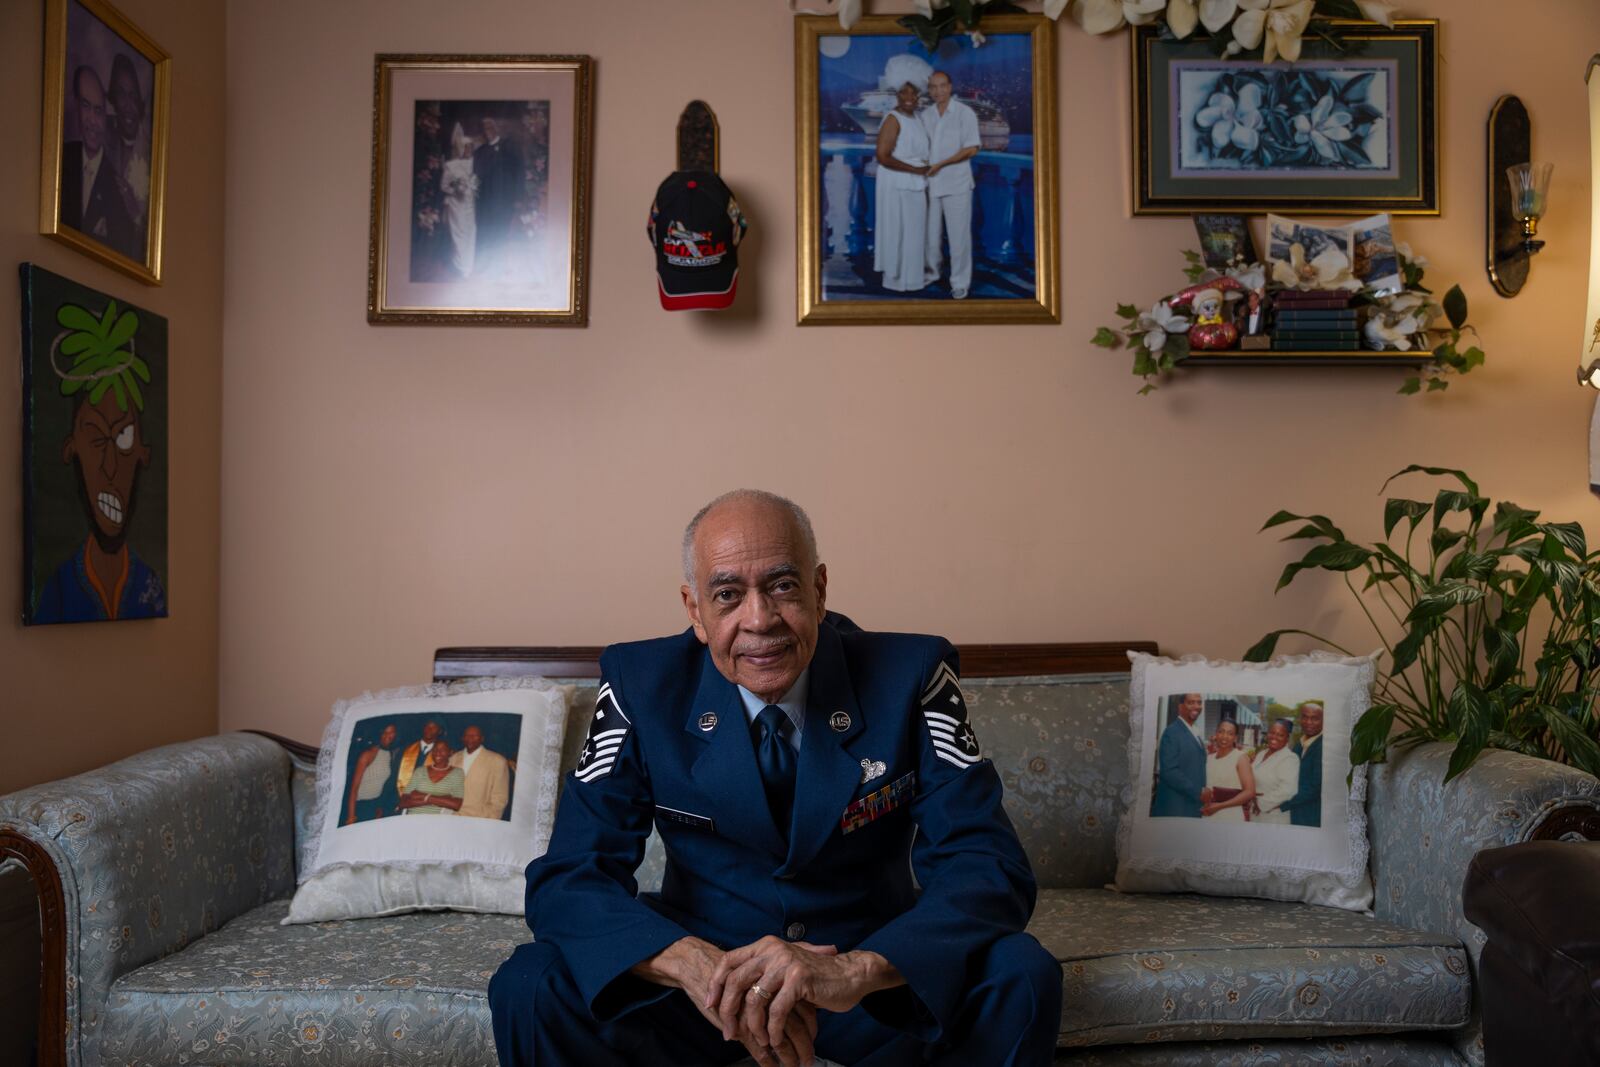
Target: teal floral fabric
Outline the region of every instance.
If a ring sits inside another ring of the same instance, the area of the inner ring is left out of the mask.
[[[293,890],[294,867],[288,757],[277,743],[255,735],[229,734],[153,749],[96,771],[0,796],[0,822],[39,844],[52,857],[63,883],[67,932],[67,1044],[69,1064],[115,1063],[98,1050],[111,988],[117,978],[208,935],[235,916]]]
[[[1468,1019],[1471,1001],[1466,952],[1453,937],[1421,934],[1344,910],[1278,901],[1168,894],[1120,894],[1107,889],[1043,890],[1029,929],[1064,965],[1062,1044],[1068,1046],[1460,1028]]]
[[[103,1046],[106,1062],[129,1065],[202,1064],[407,1064],[496,1064],[485,989],[496,968],[529,935],[521,916],[444,912],[415,913],[383,918],[281,926],[289,901],[281,900],[253,910],[180,953],[125,976],[113,987]]]
[[[1369,779],[1371,862],[1376,891],[1374,913],[1383,919],[1416,929],[1452,932],[1466,944],[1475,971],[1483,940],[1481,933],[1463,918],[1460,891],[1470,859],[1481,849],[1528,841],[1550,815],[1571,807],[1600,810],[1600,781],[1576,769],[1502,750],[1487,750],[1467,772],[1445,785],[1451,746],[1431,743],[1393,756],[1388,763],[1376,767]],[[1457,1036],[1457,1048],[1472,1065],[1483,1064],[1483,1044],[1476,1011],[1472,1025]]]
[[[963,693],[984,754],[993,761],[1005,788],[1004,804],[1031,861],[1040,887],[1098,887],[1114,879],[1116,865],[1115,836],[1128,788],[1128,674],[962,679]]]

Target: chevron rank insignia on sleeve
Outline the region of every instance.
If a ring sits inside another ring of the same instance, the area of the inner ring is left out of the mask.
[[[622,711],[611,683],[603,683],[599,691],[580,759],[573,775],[580,781],[592,782],[609,774],[631,725],[630,721]]]
[[[936,755],[946,762],[963,769],[980,761],[981,755],[977,738],[967,719],[967,710],[957,676],[949,664],[941,661],[922,695],[920,702]]]

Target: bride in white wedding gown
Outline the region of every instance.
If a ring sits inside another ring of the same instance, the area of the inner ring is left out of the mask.
[[[451,266],[463,278],[470,276],[474,267],[476,240],[475,204],[479,181],[474,174],[473,140],[466,136],[459,121],[454,127],[451,137],[452,158],[445,162],[441,182],[444,197],[445,217],[452,245]]]

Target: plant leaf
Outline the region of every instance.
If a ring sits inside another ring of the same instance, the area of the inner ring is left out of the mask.
[[[1411,395],[1421,391],[1421,378],[1413,376],[1406,379],[1402,385],[1397,391],[1400,395]]]
[[[1381,703],[1372,705],[1359,719],[1352,733],[1350,758],[1353,765],[1368,763],[1382,756],[1387,747],[1389,735],[1392,729],[1398,705],[1391,703]]]
[[[1442,301],[1442,306],[1449,321],[1454,329],[1459,330],[1466,324],[1468,311],[1467,298],[1459,285],[1455,285],[1447,292]]]
[[[1486,594],[1481,587],[1455,580],[1441,582],[1425,588],[1404,621],[1408,624],[1448,614],[1454,608],[1482,600]]]
[[[1120,343],[1120,339],[1116,332],[1107,327],[1101,326],[1091,340],[1092,344],[1109,349],[1115,349]]]
[[[1467,769],[1476,759],[1487,744],[1492,718],[1489,703],[1482,690],[1467,682],[1459,682],[1450,697],[1448,705],[1451,721],[1457,735],[1456,746],[1451,755],[1445,778],[1448,782]]]
[[[1116,313],[1119,317],[1130,320],[1136,320],[1140,313],[1140,309],[1134,305],[1128,304],[1119,304],[1116,309]]]
[[[1247,650],[1242,658],[1246,662],[1265,662],[1271,658],[1276,648],[1277,643],[1281,636],[1288,634],[1298,634],[1309,637],[1323,644],[1327,644],[1326,640],[1319,635],[1300,629],[1288,628],[1271,631]]]
[[[1444,616],[1437,615],[1418,621],[1394,647],[1392,657],[1391,675],[1397,676],[1412,666],[1416,661],[1424,645],[1444,623]]]
[[[1397,472],[1388,479],[1380,489],[1382,493],[1388,485],[1398,478],[1409,473],[1420,472],[1435,476],[1450,476],[1454,478],[1468,490],[1473,496],[1478,496],[1480,492],[1478,484],[1462,471],[1457,469],[1427,466],[1412,464]]]
[[[1411,522],[1411,530],[1415,529],[1422,517],[1427,515],[1431,506],[1425,502],[1399,498],[1391,498],[1386,501],[1384,516],[1384,534],[1387,539],[1402,517],[1409,518]]]
[[[1600,745],[1591,737],[1571,718],[1557,709],[1548,705],[1541,705],[1539,710],[1550,733],[1561,747],[1572,764],[1592,775],[1600,776]]]
[[[1537,529],[1558,540],[1577,557],[1587,557],[1585,534],[1581,525],[1575,522],[1566,523],[1542,523],[1537,525]]]

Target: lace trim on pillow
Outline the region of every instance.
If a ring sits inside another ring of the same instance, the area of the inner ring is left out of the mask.
[[[1143,761],[1143,717],[1146,704],[1144,682],[1149,665],[1197,665],[1240,671],[1269,671],[1301,664],[1335,664],[1356,668],[1356,683],[1351,701],[1351,728],[1370,707],[1372,687],[1375,681],[1377,652],[1365,657],[1346,657],[1318,650],[1304,655],[1282,656],[1261,664],[1216,660],[1195,653],[1176,659],[1131,651],[1127,653],[1133,665],[1130,687],[1129,785],[1124,788],[1124,814],[1118,825],[1116,848],[1119,868],[1135,872],[1170,873],[1183,871],[1237,881],[1259,881],[1272,875],[1299,874],[1323,874],[1345,888],[1357,889],[1367,876],[1369,845],[1364,804],[1367,792],[1367,765],[1354,767],[1347,804],[1348,859],[1342,867],[1333,870],[1302,868],[1286,865],[1246,865],[1166,857],[1134,857],[1130,855],[1132,828],[1137,809],[1133,794],[1138,787]]]
[[[560,713],[546,716],[545,756],[537,802],[535,826],[549,826],[547,815],[554,807],[559,791],[558,776],[561,747],[574,686],[558,684],[541,677],[483,677],[364,693],[357,698],[337,700],[323,735],[316,765],[316,792],[311,824],[306,835],[305,854],[314,858],[306,870],[300,872],[296,883],[300,885],[327,871],[372,867],[370,863],[335,862],[323,864],[317,862],[332,791],[335,754],[347,714],[355,708],[382,700],[423,699],[479,692],[525,689],[561,694]],[[466,861],[449,862],[396,860],[384,862],[385,867],[409,871],[436,870],[447,872],[468,867],[490,877],[522,876],[523,867]]]

